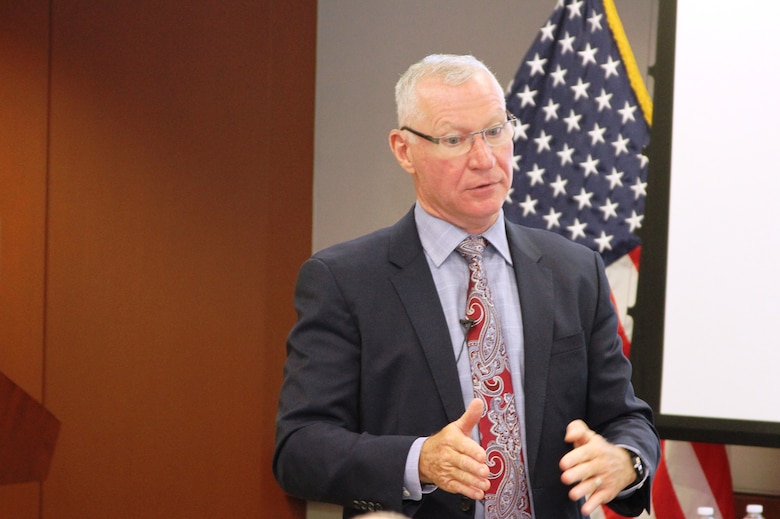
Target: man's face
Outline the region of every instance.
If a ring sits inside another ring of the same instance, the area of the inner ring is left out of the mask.
[[[418,200],[428,212],[473,234],[481,233],[494,223],[511,185],[513,144],[511,139],[495,147],[488,146],[481,135],[475,135],[473,143],[463,155],[452,157],[438,144],[413,136],[407,131],[394,130],[390,135],[391,146],[402,167],[413,176]],[[480,72],[459,86],[448,86],[435,79],[424,79],[418,84],[419,116],[409,123],[417,131],[436,137],[474,132],[506,121],[502,92],[487,74]]]

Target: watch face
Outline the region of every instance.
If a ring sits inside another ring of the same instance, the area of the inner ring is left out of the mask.
[[[644,467],[641,458],[642,457],[636,456],[634,458],[634,468],[636,472],[639,477],[643,477],[644,475]]]

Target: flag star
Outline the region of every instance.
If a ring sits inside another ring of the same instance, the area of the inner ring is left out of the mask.
[[[539,201],[531,198],[529,194],[527,194],[524,202],[520,202],[518,205],[523,208],[523,217],[527,216],[529,213],[536,214],[535,206]]]
[[[522,123],[518,118],[515,125],[513,138],[515,142],[519,139],[527,140],[528,138],[526,131],[531,125],[526,123],[527,124]]]
[[[568,179],[562,179],[560,175],[557,175],[555,181],[550,184],[553,189],[553,196],[555,197],[560,194],[565,195],[566,191],[565,187],[568,182]]]
[[[587,90],[591,83],[583,83],[582,78],[578,78],[576,85],[570,87],[574,92],[575,95],[574,100],[577,100],[581,97],[588,98]]]
[[[605,250],[612,250],[611,241],[614,236],[612,235],[606,235],[605,231],[602,230],[599,238],[593,239],[599,247],[599,251],[601,254]]]
[[[648,157],[646,155],[639,153],[641,154],[637,154],[637,156],[640,162],[640,169],[642,169],[646,167],[649,161]]]
[[[564,146],[562,150],[555,153],[561,158],[561,166],[568,164],[573,164],[572,155],[576,148],[570,148],[568,143],[564,143]]]
[[[594,127],[591,131],[587,132],[591,137],[591,145],[595,146],[597,142],[605,143],[604,134],[608,128],[604,127],[599,127],[598,123],[594,123]]]
[[[579,218],[575,218],[574,223],[566,228],[571,232],[571,240],[576,240],[577,237],[580,236],[583,238],[586,236],[584,231],[587,226],[587,222],[580,222]]]
[[[597,63],[595,57],[596,52],[598,51],[598,48],[592,48],[589,42],[588,42],[585,49],[581,51],[578,51],[578,53],[582,58],[582,65],[583,67],[587,65],[587,63],[591,62],[595,64]]]
[[[632,214],[631,217],[624,220],[629,224],[630,232],[634,232],[637,228],[638,229],[642,227],[641,223],[645,215],[637,215],[635,210],[632,210]]]
[[[543,66],[546,64],[547,60],[546,58],[540,58],[539,53],[535,53],[534,59],[526,62],[531,68],[530,76],[532,77],[537,73],[544,76],[545,72]]]
[[[535,163],[532,170],[525,172],[530,179],[530,186],[533,187],[536,183],[544,184],[543,176],[545,172],[545,168],[539,168],[538,164]]]
[[[590,200],[593,196],[593,192],[587,192],[583,186],[580,192],[578,195],[574,195],[573,198],[578,201],[580,211],[585,207],[592,207],[592,204]]]
[[[598,175],[597,165],[599,164],[600,160],[598,159],[594,159],[591,154],[588,154],[587,159],[584,161],[579,163],[580,167],[584,168],[584,175],[586,178],[591,174]]]
[[[549,74],[553,77],[553,87],[557,86],[560,84],[565,84],[565,76],[567,73],[567,69],[561,69],[560,65],[557,65],[555,71]]]
[[[545,131],[541,130],[540,136],[534,139],[537,145],[537,153],[541,153],[544,150],[551,151],[550,142],[553,136],[551,135],[547,135]]]
[[[607,79],[612,75],[619,76],[617,69],[618,65],[620,64],[620,60],[613,60],[612,56],[608,56],[608,61],[600,66],[605,70],[605,79]]]
[[[543,218],[547,223],[547,231],[555,227],[560,227],[559,219],[563,212],[556,212],[553,207],[549,207],[549,214],[543,216]]]
[[[627,145],[630,141],[630,139],[626,137],[625,139],[622,135],[623,134],[619,134],[616,140],[610,143],[615,149],[615,157],[619,156],[621,152],[628,153]]]
[[[541,109],[545,112],[545,122],[549,122],[552,119],[558,119],[557,111],[560,105],[558,103],[554,103],[552,98],[550,98],[546,106]]]
[[[599,210],[603,213],[604,217],[604,221],[607,221],[611,217],[617,217],[617,208],[619,204],[616,202],[611,202],[610,198],[607,198],[604,204],[599,207]]]
[[[635,195],[635,199],[639,199],[642,196],[646,196],[646,191],[647,183],[641,181],[641,179],[637,177],[636,181],[634,185],[630,186],[630,189],[634,191]]]
[[[622,116],[622,124],[627,124],[628,120],[635,121],[634,113],[637,109],[637,105],[631,106],[627,100],[624,106],[622,109],[617,110]]]
[[[511,187],[510,185],[510,187],[505,198],[505,202],[506,204],[510,204],[513,202],[512,197],[512,195],[514,191],[514,187]]]
[[[570,133],[573,129],[580,130],[579,122],[582,117],[582,115],[575,114],[574,110],[571,108],[569,116],[563,119],[567,125],[567,132]]]
[[[535,102],[534,98],[538,90],[530,90],[528,85],[526,84],[523,91],[516,94],[521,101],[521,109],[527,105],[536,106],[536,102]]]
[[[602,14],[598,14],[594,11],[592,15],[588,18],[588,22],[591,26],[591,32],[595,32],[597,30],[601,30],[602,28],[601,24]]]
[[[542,37],[541,40],[543,42],[547,40],[554,40],[554,31],[557,26],[551,22],[553,21],[548,20],[546,25],[541,28]]]
[[[605,177],[609,180],[610,184],[610,190],[614,190],[616,186],[623,186],[622,180],[621,180],[624,175],[624,172],[619,172],[614,166],[611,173]]]
[[[610,101],[613,95],[612,93],[607,93],[602,87],[601,93],[596,99],[599,106],[598,111],[601,112],[604,108],[611,109],[611,103]]]
[[[518,154],[519,155],[513,155],[513,170],[515,171],[519,171],[520,169],[519,161],[521,160],[522,156]]]
[[[576,0],[566,7],[569,9],[569,20],[573,19],[576,17],[582,17],[580,10],[583,4],[583,0]]]
[[[565,37],[561,38],[558,42],[561,46],[561,55],[566,55],[568,51],[574,53],[573,44],[574,40],[575,42],[575,37],[570,35],[567,30]]]

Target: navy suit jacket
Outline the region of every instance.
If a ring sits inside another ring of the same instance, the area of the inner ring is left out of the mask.
[[[402,500],[404,466],[410,446],[416,438],[432,435],[464,413],[453,348],[441,306],[411,211],[395,225],[317,253],[301,267],[294,297],[299,319],[289,334],[283,384],[280,395],[273,469],[278,482],[288,493],[305,499],[341,504],[346,518],[371,509],[394,509],[414,518],[447,519],[473,517],[473,501],[439,489],[425,496],[420,503]],[[560,482],[559,460],[572,446],[563,441],[567,423],[578,418],[613,443],[635,446],[649,466],[656,468],[661,451],[650,408],[635,396],[630,382],[631,368],[623,353],[602,260],[598,254],[555,234],[507,223],[507,233],[519,290],[524,327],[525,385],[527,459],[536,518],[580,518],[579,505],[568,500],[568,488]],[[637,515],[650,504],[650,482],[627,498],[610,504],[620,514]]]

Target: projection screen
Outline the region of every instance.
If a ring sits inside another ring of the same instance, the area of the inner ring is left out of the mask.
[[[780,39],[774,26],[780,14],[780,3],[753,0],[731,3],[662,0],[660,6],[653,124],[649,154],[648,194],[635,321],[634,357],[636,390],[653,404],[662,434],[665,438],[772,446],[780,446],[780,377],[776,367],[780,358],[780,335],[772,326],[780,321],[780,175],[777,156],[780,146]]]

